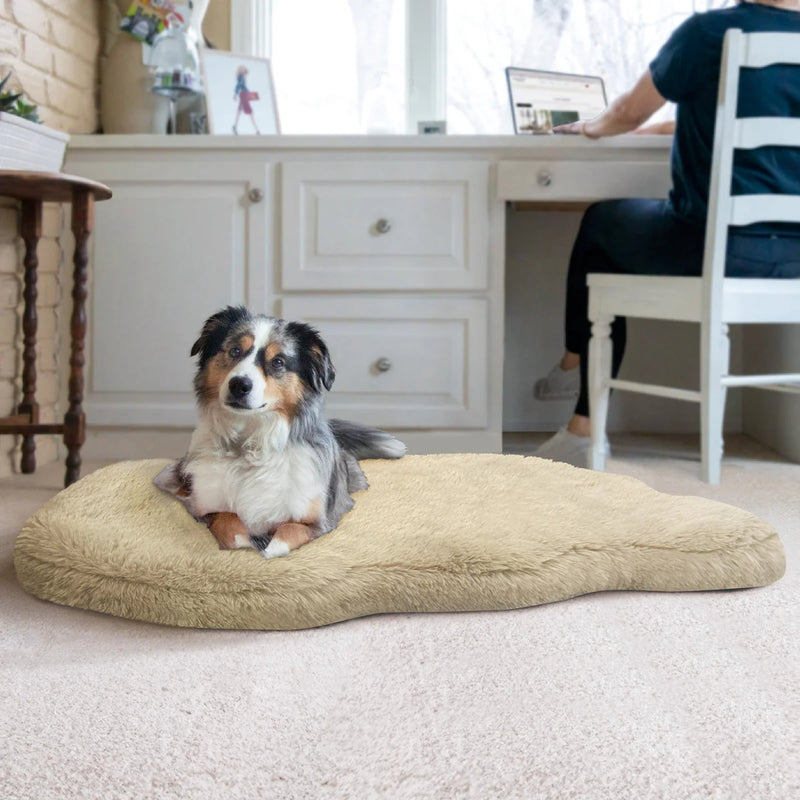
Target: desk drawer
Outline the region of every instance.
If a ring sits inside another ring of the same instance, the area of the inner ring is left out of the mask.
[[[667,161],[654,160],[650,161],[599,161],[591,160],[577,161],[555,160],[520,161],[502,161],[497,164],[497,195],[499,199],[524,201],[594,201],[603,199],[631,197],[658,198],[666,197],[670,187],[670,171]]]
[[[474,162],[372,161],[356,162],[288,162],[282,166],[282,286],[286,289],[477,289],[486,287],[488,248],[488,165]]]
[[[326,401],[326,414],[367,424],[396,428],[479,428],[487,426],[487,304],[483,298],[454,298],[386,297],[322,296],[309,295],[281,299],[281,316],[306,321],[318,328],[330,351],[336,373],[333,389]]]

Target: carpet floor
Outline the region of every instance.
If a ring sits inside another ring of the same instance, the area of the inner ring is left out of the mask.
[[[143,800],[289,800],[293,798],[523,798],[527,800],[789,800],[800,796],[800,468],[741,436],[729,441],[720,487],[701,484],[691,439],[616,439],[609,470],[632,475],[665,492],[700,495],[742,507],[762,517],[780,532],[787,554],[787,575],[780,581],[762,589],[678,594],[618,592],[597,594],[520,611],[373,616],[322,628],[293,632],[244,632],[171,629],[48,604],[23,593],[14,579],[12,542],[25,519],[59,488],[63,467],[50,464],[35,475],[0,480],[0,796],[5,800]],[[529,438],[510,436],[508,452],[531,452]]]

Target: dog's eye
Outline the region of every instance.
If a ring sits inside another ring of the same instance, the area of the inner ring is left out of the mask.
[[[232,359],[237,359],[241,356],[242,352],[240,347],[234,345],[228,352],[229,357]]]
[[[271,361],[271,365],[274,369],[278,370],[284,368],[286,363],[284,358],[280,356],[275,356]]]

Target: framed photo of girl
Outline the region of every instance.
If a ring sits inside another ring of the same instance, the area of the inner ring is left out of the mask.
[[[280,134],[278,113],[270,64],[269,60],[250,56],[241,56],[225,51],[205,49],[202,54],[209,133],[236,135]]]

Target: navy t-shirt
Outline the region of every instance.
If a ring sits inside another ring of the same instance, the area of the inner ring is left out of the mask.
[[[800,12],[744,2],[736,7],[695,14],[677,28],[649,66],[653,81],[661,96],[677,104],[676,124],[671,156],[672,188],[669,199],[676,214],[685,220],[704,226],[706,218],[722,45],[725,32],[730,28],[738,28],[747,33],[761,31],[800,32]],[[738,151],[735,156],[733,194],[772,193],[800,194],[800,149],[785,147],[765,147]],[[738,114],[745,117],[768,116],[800,116],[800,67],[785,65],[774,65],[761,69],[743,69],[739,89]],[[742,229],[746,233],[800,233],[798,226],[761,224]]]

